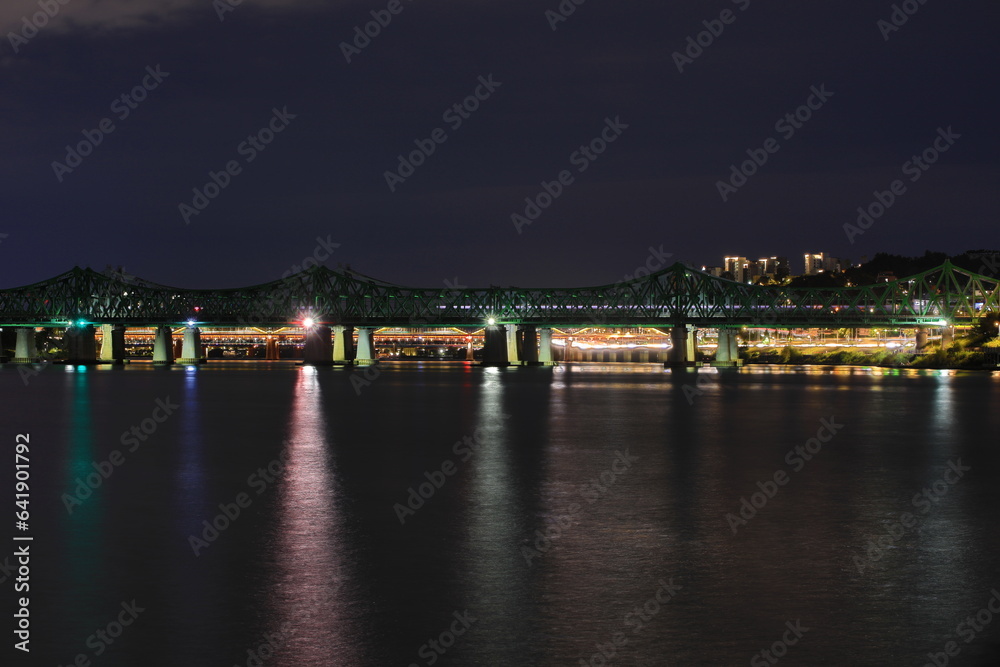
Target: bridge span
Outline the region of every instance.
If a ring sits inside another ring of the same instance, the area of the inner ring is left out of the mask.
[[[385,327],[484,327],[484,364],[552,364],[551,333],[555,326],[628,327],[646,326],[670,329],[672,345],[669,363],[683,365],[693,359],[693,329],[718,329],[717,365],[737,364],[735,332],[744,327],[797,328],[914,327],[926,338],[927,328],[941,328],[946,341],[954,325],[971,324],[1000,310],[999,280],[946,263],[922,273],[879,284],[838,288],[808,288],[749,285],[715,277],[679,263],[644,277],[609,285],[573,288],[464,287],[414,288],[396,285],[355,273],[316,266],[273,282],[241,288],[193,289],[170,287],[123,274],[78,268],[31,285],[0,290],[0,325],[18,328],[15,363],[36,361],[33,327],[63,329],[68,362],[123,361],[126,327],[155,327],[154,363],[173,362],[172,327],[184,327],[180,362],[195,363],[204,359],[199,335],[202,327],[304,327],[306,362],[371,364],[375,361],[373,330]],[[100,354],[96,344],[96,326],[103,330]]]

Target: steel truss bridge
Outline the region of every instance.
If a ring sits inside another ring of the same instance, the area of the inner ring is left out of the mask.
[[[970,324],[987,315],[1000,313],[1000,281],[946,263],[922,273],[875,285],[835,288],[802,288],[748,285],[716,277],[678,263],[646,277],[611,285],[575,288],[411,288],[317,266],[274,282],[234,289],[183,289],[161,285],[125,275],[78,268],[32,285],[0,290],[0,325],[62,327],[81,320],[87,324],[237,326],[278,327],[298,323],[307,317],[326,324],[381,327],[481,326],[487,322],[544,326],[681,326],[720,328],[751,326],[778,328],[809,327],[936,326]]]

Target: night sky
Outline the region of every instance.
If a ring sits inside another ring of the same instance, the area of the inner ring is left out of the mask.
[[[0,8],[0,115],[1,287],[29,284],[79,265],[101,270],[110,264],[156,282],[184,287],[233,287],[277,279],[333,243],[326,264],[406,285],[589,285],[615,282],[642,266],[677,260],[718,265],[725,254],[791,257],[793,274],[801,272],[803,252],[825,252],[854,260],[882,251],[904,254],[996,247],[1000,140],[997,133],[1000,6],[987,0],[906,2],[765,2],[758,0],[587,2],[544,2],[411,1],[215,0],[40,0],[59,9],[37,32],[24,24],[41,10],[38,0],[4,0]],[[878,220],[849,240],[845,228],[898,178],[901,193]],[[546,181],[560,194],[529,224],[514,224]],[[739,188],[719,191],[749,152],[768,159]],[[952,138],[926,171],[904,163],[934,145],[940,130]],[[215,195],[200,212],[195,194],[228,166],[235,172]],[[416,142],[435,150],[401,180],[398,155],[418,150]],[[374,21],[372,12],[390,21],[357,49],[355,27]],[[599,155],[576,152],[603,134],[612,140]],[[811,101],[804,123],[781,120]],[[66,151],[85,142],[78,161]]]

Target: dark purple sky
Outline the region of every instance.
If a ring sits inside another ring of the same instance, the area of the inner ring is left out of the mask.
[[[78,265],[102,269],[109,263],[154,281],[186,287],[228,287],[274,280],[315,253],[318,236],[335,244],[326,265],[348,264],[360,273],[407,285],[583,285],[615,282],[651,260],[651,246],[674,259],[719,265],[723,254],[790,256],[796,273],[807,250],[857,259],[881,251],[909,254],[996,246],[1000,184],[997,73],[1000,69],[1000,6],[988,0],[957,3],[929,0],[897,30],[879,29],[893,14],[893,3],[855,0],[833,3],[743,1],[685,2],[587,0],[553,30],[545,11],[559,8],[558,0],[528,2],[244,0],[219,17],[226,0],[68,0],[39,31],[24,27],[40,9],[37,0],[4,0],[0,13],[0,102],[2,106],[0,286],[9,287],[44,279]],[[413,174],[390,190],[384,173],[439,127],[445,139]],[[844,227],[898,178],[906,189],[880,218],[851,243]],[[770,138],[778,150],[724,202],[716,184]],[[517,229],[511,218],[565,169],[568,184],[532,224]],[[340,43],[389,5],[401,11],[347,63]],[[231,161],[238,172],[203,211],[185,218],[179,208]],[[106,118],[114,127],[71,172],[52,166]],[[903,164],[932,145],[941,127],[960,135],[926,172]],[[674,55],[707,27],[724,30],[680,73]],[[775,123],[809,100],[812,86],[832,93],[798,129]],[[276,108],[294,116],[262,151],[241,143],[269,124]],[[444,112],[468,96],[488,77],[499,84],[466,119]],[[600,136],[608,117],[626,125],[593,161],[573,152]],[[167,74],[133,109],[120,99],[158,67]]]

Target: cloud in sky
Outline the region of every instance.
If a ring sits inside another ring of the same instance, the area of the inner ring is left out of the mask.
[[[25,18],[30,22],[37,13],[47,13],[51,15],[46,24],[41,18],[34,25],[44,24],[43,30],[57,32],[68,32],[80,30],[105,31],[129,29],[155,28],[174,22],[193,19],[218,20],[218,12],[214,0],[4,0],[0,5],[0,31],[9,47],[8,32],[20,33],[24,28]],[[319,0],[217,0],[240,11],[250,7],[259,10],[308,10],[331,6]],[[356,4],[355,0],[341,0],[335,6],[349,6]]]

